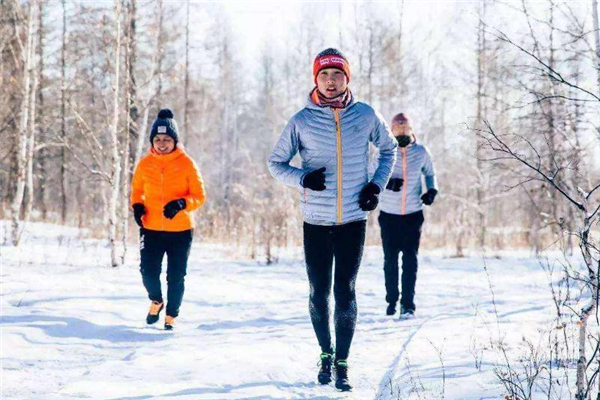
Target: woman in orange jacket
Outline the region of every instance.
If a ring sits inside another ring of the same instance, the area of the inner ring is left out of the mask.
[[[131,202],[135,220],[140,227],[141,275],[151,303],[146,322],[152,324],[158,321],[160,312],[165,306],[162,294],[160,279],[162,260],[166,252],[168,258],[167,273],[168,286],[165,323],[165,329],[171,330],[178,315],[184,292],[184,280],[193,236],[194,222],[191,212],[204,205],[205,193],[202,178],[195,163],[186,152],[178,140],[178,129],[171,110],[166,109],[160,111],[151,129],[150,136],[151,148],[149,153],[139,161],[133,176]]]

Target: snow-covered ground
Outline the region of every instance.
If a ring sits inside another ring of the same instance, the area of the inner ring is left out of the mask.
[[[492,371],[501,357],[489,347],[490,340],[502,336],[509,351],[518,354],[525,338],[536,341],[553,316],[554,308],[549,287],[550,278],[535,259],[516,254],[486,260],[497,309],[496,314],[482,256],[454,259],[426,253],[421,255],[417,294],[417,319],[404,321],[386,316],[381,249],[367,248],[357,283],[359,318],[349,364],[355,389],[352,394],[338,393],[333,387],[315,384],[319,351],[307,311],[308,286],[300,249],[292,249],[277,265],[235,259],[217,247],[195,243],[190,259],[184,300],[176,332],[164,332],[158,325],[146,328],[144,321],[148,303],[138,270],[137,247],[132,248],[125,265],[114,269],[107,267],[108,249],[99,241],[80,238],[79,231],[35,223],[26,233],[20,247],[1,246],[1,279],[2,399],[337,399],[499,399],[505,392]]]

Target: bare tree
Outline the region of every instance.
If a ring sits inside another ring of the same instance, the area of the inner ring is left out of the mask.
[[[485,120],[485,128],[473,130],[482,143],[493,155],[481,159],[486,162],[517,162],[525,172],[514,171],[519,180],[515,187],[531,182],[542,182],[560,198],[566,200],[575,211],[579,222],[577,231],[572,233],[576,237],[587,274],[581,277],[589,294],[589,303],[578,313],[579,321],[579,334],[578,338],[579,356],[577,364],[577,390],[576,399],[581,400],[588,399],[593,386],[598,384],[594,380],[597,375],[596,371],[588,380],[588,370],[592,364],[588,361],[586,348],[588,335],[587,329],[590,316],[598,312],[599,289],[598,276],[600,269],[600,250],[591,235],[591,230],[600,218],[600,203],[597,192],[600,188],[600,183],[594,184],[587,188],[575,187],[567,182],[561,175],[571,167],[569,161],[560,161],[556,153],[544,155],[531,139],[519,134],[497,134],[491,124]],[[533,69],[556,85],[573,89],[583,98],[587,97],[600,102],[600,96],[585,88],[569,80],[555,66],[538,55],[511,40],[506,34],[496,30],[494,36],[517,49],[531,59],[534,63]],[[554,91],[544,94],[544,98],[552,98]]]
[[[117,252],[116,232],[117,226],[117,208],[119,200],[120,186],[121,162],[121,157],[119,144],[119,92],[120,76],[119,71],[121,43],[121,4],[120,0],[114,0],[114,11],[116,28],[113,63],[114,67],[113,90],[113,112],[110,130],[111,138],[111,170],[110,179],[111,191],[109,199],[108,232],[111,254],[111,265],[116,268],[119,264]]]
[[[480,0],[478,9],[479,13],[479,20],[477,42],[477,96],[476,117],[477,121],[483,121],[483,116],[488,112],[485,104],[486,90],[486,59],[487,41],[484,22],[486,15],[486,0]],[[476,193],[477,203],[477,215],[478,245],[483,249],[486,244],[486,230],[487,226],[484,202],[485,195],[489,186],[488,179],[481,161],[482,155],[481,153],[482,149],[481,143],[477,143],[476,150],[476,157],[477,163],[476,167],[477,175]]]
[[[126,42],[125,47],[125,74],[126,112],[125,131],[122,154],[122,163],[121,194],[122,207],[121,210],[121,229],[123,250],[121,254],[121,263],[124,263],[127,250],[128,237],[129,207],[128,194],[132,176],[131,159],[132,152],[130,142],[137,137],[138,133],[137,125],[138,111],[136,105],[136,96],[137,90],[135,74],[136,56],[135,42],[136,36],[136,10],[137,12],[136,0],[130,0],[127,4],[126,24],[125,35]]]
[[[24,49],[19,53],[23,56],[21,61],[23,72],[22,93],[20,111],[20,116],[19,131],[17,135],[17,171],[16,192],[13,199],[12,210],[12,241],[15,246],[18,245],[21,234],[21,213],[26,186],[28,179],[28,173],[30,162],[29,158],[32,154],[29,148],[34,145],[32,142],[35,126],[34,122],[30,120],[35,102],[35,92],[37,76],[33,77],[35,68],[34,59],[35,41],[36,37],[34,29],[35,13],[38,8],[34,0],[29,3],[27,22],[26,41],[25,45],[21,42],[19,29],[16,33],[19,46]],[[18,2],[15,2],[13,10],[17,13],[21,10]]]
[[[190,45],[189,41],[190,27],[190,2],[191,1],[187,0],[186,5],[186,16],[185,39],[185,66],[184,89],[184,113],[183,134],[188,136],[189,130],[189,115],[190,101],[189,97],[190,79],[190,66],[189,59]]]
[[[597,310],[599,287],[597,277],[600,270],[600,250],[593,241],[591,235],[591,228],[599,220],[600,201],[596,207],[591,204],[593,194],[600,188],[600,183],[594,187],[587,190],[579,189],[574,193],[569,188],[558,183],[556,178],[559,171],[547,171],[541,161],[541,156],[538,150],[525,138],[519,135],[499,134],[495,132],[490,124],[486,122],[486,127],[482,130],[475,130],[477,136],[484,140],[484,145],[498,156],[481,160],[486,161],[512,160],[519,163],[534,174],[528,179],[544,181],[563,198],[567,200],[578,212],[583,222],[576,233],[580,250],[587,270],[587,275],[585,282],[591,298],[590,302],[581,311],[579,315],[579,358],[577,364],[577,400],[587,399],[590,388],[587,371],[590,365],[586,355],[587,333],[588,320]],[[525,152],[528,147],[532,154],[529,155]]]
[[[600,25],[598,13],[598,0],[592,0],[592,12],[594,28],[595,50],[596,65],[597,73],[597,81],[599,92],[600,90]]]
[[[66,71],[67,67],[66,63],[67,45],[67,25],[66,0],[62,0],[62,31],[61,36],[62,40],[61,53],[61,79],[60,83],[61,91],[61,103],[60,107],[61,111],[61,121],[60,138],[63,143],[66,139],[66,126],[67,88]],[[66,223],[68,207],[67,196],[67,178],[66,174],[67,162],[67,156],[65,147],[61,147],[60,154],[60,198],[61,220],[64,225]]]
[[[135,165],[141,157],[146,138],[145,134],[148,130],[149,118],[151,107],[162,93],[163,89],[162,80],[164,59],[165,55],[164,48],[166,44],[166,40],[164,32],[164,19],[163,15],[164,11],[162,0],[158,0],[156,7],[156,21],[155,23],[156,29],[154,41],[154,48],[149,71],[143,78],[138,86],[144,90],[144,94],[138,93],[138,103],[143,111],[135,146],[135,154],[132,165]]]
[[[45,29],[44,25],[45,9],[45,0],[40,0],[38,4],[38,77],[39,90],[37,92],[37,103],[38,107],[37,120],[36,124],[39,128],[40,136],[45,136],[46,132],[44,113],[45,113],[45,98],[44,94],[45,82],[44,78],[45,64]],[[48,156],[46,146],[42,145],[39,148],[39,154],[37,158],[39,171],[39,203],[42,216],[42,220],[46,220],[48,215],[48,202],[46,190],[48,183]]]

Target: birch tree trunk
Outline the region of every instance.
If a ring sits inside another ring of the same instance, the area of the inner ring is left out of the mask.
[[[477,58],[477,97],[476,116],[477,124],[481,124],[486,113],[485,106],[485,74],[486,64],[485,60],[487,43],[486,40],[484,20],[486,15],[486,4],[485,0],[480,0],[479,7],[479,20],[478,35]],[[476,188],[477,210],[477,222],[478,226],[476,228],[478,245],[483,248],[486,244],[486,221],[484,209],[485,183],[484,168],[482,160],[483,156],[481,153],[482,146],[478,140],[476,146],[476,155],[477,183]]]
[[[556,126],[557,124],[555,112],[556,105],[554,101],[549,101],[542,105],[545,106],[544,115],[548,128],[547,143],[549,151],[548,154],[548,165],[557,165],[556,157],[559,155],[559,148],[557,144],[557,137],[559,133]],[[549,27],[550,29],[548,41],[549,42],[548,65],[555,70],[556,66],[556,50],[554,46],[555,42],[554,12],[555,8],[552,0],[550,0],[549,9],[550,14],[549,21]],[[554,235],[558,234],[561,228],[559,227],[557,222],[560,217],[559,203],[557,200],[558,194],[549,187],[547,190],[547,200],[549,201],[552,224],[551,230]],[[556,89],[552,83],[549,90],[552,95],[556,95]]]
[[[130,0],[127,12],[126,57],[126,87],[127,103],[126,112],[126,133],[125,140],[123,144],[123,154],[122,211],[122,236],[123,250],[121,256],[121,263],[124,263],[127,251],[128,236],[129,228],[129,191],[131,179],[130,163],[132,154],[130,146],[132,137],[136,137],[138,133],[137,125],[138,111],[136,105],[136,81],[134,76],[136,56],[135,48],[136,22],[136,0]]]
[[[595,60],[597,75],[597,79],[598,91],[600,94],[600,24],[598,12],[598,0],[592,0],[592,9],[594,29],[595,47]],[[600,127],[597,131],[598,138],[600,139]]]
[[[34,74],[33,67],[30,75],[34,75],[31,89],[30,98],[30,103],[29,107],[30,111],[28,133],[26,146],[27,150],[26,179],[26,189],[27,194],[24,213],[23,221],[28,221],[32,212],[34,195],[33,166],[36,137],[36,102],[38,83],[38,77]]]
[[[592,0],[592,9],[594,29],[595,47],[596,45],[595,52],[595,59],[597,75],[597,79],[598,89],[600,93],[600,25],[598,11],[598,0]]]
[[[38,80],[39,90],[37,90],[37,102],[38,106],[37,119],[37,126],[41,128],[39,132],[43,137],[44,123],[44,95],[43,91],[44,85],[44,67],[45,69],[44,59],[45,55],[44,50],[44,36],[45,32],[44,25],[44,0],[40,0],[38,10],[38,47],[39,51],[38,72]],[[48,206],[46,193],[48,177],[48,171],[47,160],[48,156],[46,148],[42,147],[39,154],[39,199],[42,216],[42,220],[46,221],[48,213]]]
[[[20,111],[19,129],[17,137],[17,175],[16,191],[12,205],[12,242],[16,247],[19,243],[21,234],[21,213],[25,191],[25,187],[27,178],[28,157],[28,132],[31,102],[31,79],[33,67],[34,29],[34,20],[36,4],[34,0],[30,0],[28,16],[27,41],[23,55],[23,82],[22,97]],[[18,8],[18,3],[14,5]],[[19,35],[18,29],[16,34]]]
[[[141,157],[143,150],[144,144],[146,137],[146,132],[148,131],[148,127],[149,111],[150,111],[149,104],[147,104],[142,115],[142,119],[140,125],[141,129],[139,134],[137,138],[136,150],[134,164],[135,166]]]
[[[190,20],[190,0],[187,0],[186,17],[186,27],[185,62],[185,67],[184,90],[184,112],[183,135],[181,141],[185,137],[189,137],[189,71],[189,50],[190,46],[189,41],[190,26],[189,28]]]
[[[26,192],[23,221],[28,221],[31,215],[35,193],[34,192],[33,167],[34,161],[37,125],[36,110],[37,110],[36,103],[39,79],[37,68],[34,64],[37,56],[37,46],[41,36],[42,6],[43,0],[38,0],[39,4],[35,5],[38,13],[37,19],[38,25],[35,36],[33,30],[30,32],[33,37],[31,51],[30,49],[31,67],[29,72],[32,82],[29,103],[30,114],[27,141],[26,145],[27,149],[26,184]]]
[[[67,37],[66,32],[67,24],[65,0],[62,0],[62,18],[63,16],[62,33],[61,62],[61,125],[60,136],[63,144],[66,142],[66,55]],[[61,220],[64,225],[66,223],[67,215],[67,197],[66,193],[67,189],[66,176],[66,167],[67,157],[66,153],[67,149],[62,145],[60,153],[60,194]]]
[[[163,0],[158,0],[158,5],[157,3],[158,9],[157,11],[158,15],[158,28],[157,51],[157,60],[158,82],[157,93],[162,93],[163,85],[163,59],[164,49],[163,47],[165,39],[163,30],[164,12]]]
[[[582,255],[588,271],[587,283],[590,287],[592,297],[589,304],[582,310],[580,318],[578,322],[579,330],[578,338],[579,354],[577,365],[576,383],[577,389],[576,400],[587,400],[591,399],[592,388],[588,384],[587,374],[588,362],[586,355],[586,348],[587,330],[589,317],[595,313],[598,305],[598,283],[597,270],[595,266],[591,251],[593,243],[590,243],[590,231],[592,226],[591,219],[587,211],[587,205],[585,201],[583,211],[585,216],[583,228],[580,233],[580,239],[579,244]]]
[[[111,171],[110,186],[111,192],[109,200],[109,214],[108,218],[109,230],[109,241],[111,253],[111,266],[116,267],[120,264],[117,255],[116,230],[117,232],[117,207],[119,198],[120,188],[121,162],[118,135],[119,113],[119,72],[121,25],[121,5],[120,0],[114,0],[114,7],[116,28],[114,58],[114,76],[113,89],[114,93],[113,100],[113,112],[112,121],[110,129],[111,145]]]
[[[128,130],[130,135],[130,146],[129,150],[130,158],[130,163],[135,152],[134,144],[131,139],[136,138],[140,135],[139,120],[138,85],[138,81],[135,72],[137,64],[137,40],[138,36],[137,29],[137,0],[130,0],[130,5],[128,27],[129,31],[128,38],[129,38],[128,45],[128,76],[130,83],[128,93],[131,97],[128,101],[128,113],[129,117]],[[131,171],[128,171],[130,177],[131,179]]]

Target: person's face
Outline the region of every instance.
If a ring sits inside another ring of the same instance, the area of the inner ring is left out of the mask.
[[[343,71],[336,68],[325,68],[317,73],[317,84],[319,92],[327,98],[333,98],[337,97],[346,91],[348,83],[347,78]]]
[[[157,134],[153,140],[153,147],[156,152],[160,154],[167,154],[173,151],[175,147],[175,141],[169,135],[163,134]]]
[[[403,135],[409,135],[410,133],[411,128],[410,124],[406,121],[401,121],[397,122],[392,123],[392,132],[395,137],[397,137]]]

